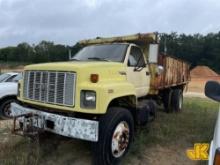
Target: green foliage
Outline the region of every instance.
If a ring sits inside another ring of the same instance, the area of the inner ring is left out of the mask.
[[[169,34],[161,34],[161,40],[160,51],[164,53],[164,46],[166,42],[167,53],[188,61],[191,65],[193,67],[197,65],[206,65],[210,67],[216,71],[220,73],[220,66],[218,63],[220,60],[220,32],[216,33],[210,33],[206,35],[196,34],[192,35],[180,34],[173,32]],[[71,49],[73,55],[78,52],[81,47],[77,44],[72,47],[59,44],[55,44],[52,42],[46,41],[42,41],[37,45],[31,45],[27,43],[21,43],[14,47],[8,47],[0,49],[0,63],[12,62],[23,63],[34,63],[47,62],[60,61],[64,61],[68,60],[68,50]]]
[[[154,122],[145,127],[141,127],[137,129],[136,139],[135,140],[128,155],[122,164],[133,164],[132,156],[136,155],[140,157],[139,159],[144,159],[145,155],[143,154],[148,154],[155,150],[155,148],[164,149],[161,151],[168,151],[173,150],[173,154],[177,154],[180,161],[184,157],[186,157],[185,153],[187,149],[192,148],[195,143],[210,143],[213,137],[215,125],[218,113],[218,108],[219,104],[213,101],[208,99],[194,98],[184,98],[184,103],[182,112],[178,113],[174,113],[168,114],[164,113],[162,108],[158,111],[157,118]],[[165,153],[160,156],[170,155]],[[156,152],[153,156],[158,157]],[[179,164],[188,164],[187,162]],[[181,153],[183,156],[181,159]],[[172,149],[176,148],[176,150]]]
[[[8,47],[0,49],[0,63],[15,63],[13,62],[20,63],[24,63],[28,64],[33,63],[47,62],[60,61],[66,61],[70,58],[69,57],[68,53],[69,49],[73,52],[73,54],[77,52],[80,48],[78,45],[71,47],[59,44],[57,44],[57,45],[52,42],[46,41],[42,41],[37,45],[30,45],[27,43],[21,43],[14,47]]]
[[[179,34],[172,32],[174,33],[168,34],[163,34],[161,37],[161,45],[160,49],[163,53],[164,51],[164,46],[166,42],[167,50],[167,54],[173,55],[189,62],[191,65],[193,67],[197,65],[206,65],[218,72],[220,72],[220,66],[218,62],[220,61],[220,32],[216,33],[210,33],[206,35],[197,34],[191,35]]]

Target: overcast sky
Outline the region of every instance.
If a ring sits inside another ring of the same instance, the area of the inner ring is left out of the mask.
[[[52,0],[0,0],[0,47],[15,45],[21,42],[36,43],[40,42],[42,40],[48,40],[63,44],[74,45],[76,41],[88,38],[93,38],[97,36],[108,36],[130,34],[141,32],[152,32],[156,31],[163,32],[169,32],[174,31],[180,33],[185,33],[189,34],[196,33],[200,33],[205,34],[211,32],[216,32],[220,31],[220,0],[135,0]]]

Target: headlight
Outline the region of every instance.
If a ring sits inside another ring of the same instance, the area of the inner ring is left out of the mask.
[[[86,90],[82,90],[81,93],[81,107],[86,108],[95,108],[96,106],[96,92],[94,91]]]
[[[220,149],[219,147],[216,151],[214,161],[214,165],[219,165],[220,163]]]

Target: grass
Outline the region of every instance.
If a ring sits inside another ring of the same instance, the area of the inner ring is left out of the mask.
[[[186,148],[193,147],[193,143],[209,143],[212,139],[214,127],[217,115],[218,104],[212,101],[206,99],[192,98],[186,98],[184,102],[184,110],[180,113],[167,114],[159,110],[157,119],[152,123],[145,127],[137,129],[135,140],[127,156],[123,160],[122,165],[133,164],[145,164],[154,160],[165,158],[168,160],[168,165],[173,155],[177,152],[181,155],[177,155],[176,160],[180,157],[186,157],[184,152]],[[8,141],[3,143],[0,142],[0,164],[5,165],[10,165],[15,164],[22,165],[31,164],[36,164],[79,164],[83,165],[90,164],[91,158],[90,146],[89,143],[59,136],[50,135],[45,137],[41,143],[32,143],[27,139],[7,134]],[[4,130],[0,129],[0,140],[1,140],[4,132],[9,132],[9,130]],[[188,164],[184,162],[188,158],[183,158],[182,164]],[[199,164],[204,164],[207,162],[196,162]],[[158,152],[155,148],[161,150],[163,152]],[[167,156],[166,152],[171,154]],[[156,163],[148,163],[151,164],[158,164]],[[161,164],[166,165],[166,162]]]
[[[133,145],[128,155],[128,159],[125,160],[124,164],[129,164],[131,161],[131,157],[135,155],[140,157],[140,160],[143,152],[147,148],[152,148],[156,145],[162,146],[164,148],[169,148],[170,146],[187,147],[193,147],[194,143],[210,143],[213,136],[214,128],[216,120],[218,107],[218,103],[207,99],[193,98],[185,98],[183,110],[181,113],[175,114],[177,113],[167,114],[161,111],[163,110],[159,111],[157,119],[147,127],[144,129],[138,129],[138,133]]]

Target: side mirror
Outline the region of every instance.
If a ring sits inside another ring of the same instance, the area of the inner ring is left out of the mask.
[[[208,81],[207,83],[206,81],[205,90],[205,95],[210,98],[216,101],[220,102],[220,84],[218,82],[214,81]]]
[[[149,47],[149,56],[148,57],[149,63],[158,63],[158,59],[159,45],[157,44],[150,44]]]

